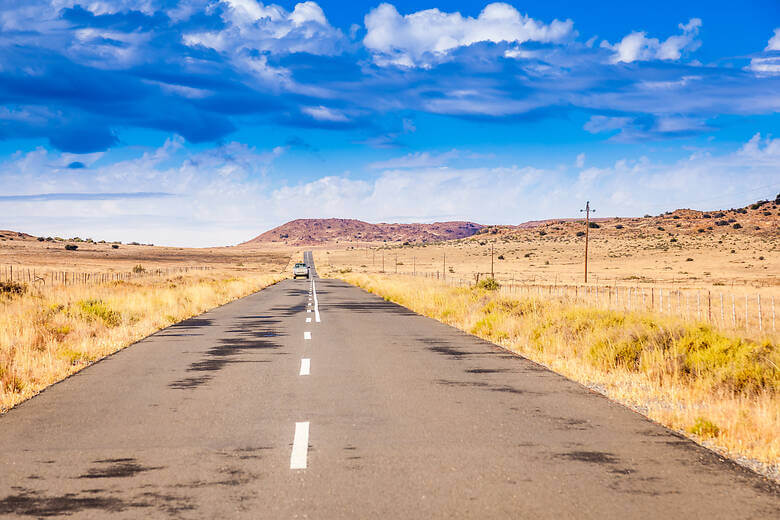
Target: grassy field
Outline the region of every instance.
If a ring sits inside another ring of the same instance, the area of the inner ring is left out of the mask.
[[[285,277],[290,255],[286,253],[241,252],[169,249],[142,246],[128,247],[120,253],[97,244],[79,251],[48,250],[36,242],[21,243],[17,240],[13,247],[0,246],[0,259],[15,262],[17,272],[29,268],[40,274],[65,270],[95,273],[134,273],[128,280],[70,284],[0,282],[0,411],[5,411],[51,384],[114,352],[135,342],[162,328],[256,291]],[[184,263],[197,265],[204,269],[164,275],[153,274],[159,270]]]
[[[564,375],[601,391],[615,400],[626,403],[654,420],[685,433],[736,458],[744,457],[775,478],[780,477],[780,347],[770,340],[757,340],[721,333],[702,323],[689,323],[649,313],[602,310],[529,297],[510,297],[490,289],[453,287],[435,281],[402,276],[347,272],[334,275],[394,302],[503,346],[539,362]]]

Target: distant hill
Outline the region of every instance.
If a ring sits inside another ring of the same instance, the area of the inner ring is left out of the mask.
[[[11,241],[16,240],[35,240],[35,237],[26,233],[19,232],[7,230],[0,230],[0,241],[4,241],[9,240]]]
[[[704,211],[688,209],[679,209],[658,215],[646,215],[642,217],[627,217],[591,218],[591,227],[598,231],[596,236],[624,236],[628,234],[639,236],[673,236],[679,234],[689,234],[705,236],[710,233],[743,235],[778,236],[780,232],[780,194],[776,200],[762,200],[744,207],[724,210]],[[563,239],[584,234],[584,218],[560,218],[526,222],[518,225],[483,226],[473,239],[480,240],[483,235],[497,235],[505,240],[522,239],[530,234],[544,236],[552,240]]]
[[[291,245],[313,245],[340,242],[399,242],[422,243],[465,238],[473,235],[485,226],[471,222],[439,222],[428,224],[392,224],[384,223],[374,224],[354,219],[332,219],[297,219],[266,232],[242,244],[244,246],[260,245],[272,243]]]

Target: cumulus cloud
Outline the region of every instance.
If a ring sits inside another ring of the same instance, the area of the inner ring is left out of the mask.
[[[83,158],[87,168],[68,171],[64,164],[80,156],[59,154],[42,149],[17,154],[0,164],[0,184],[23,187],[0,200],[7,226],[38,234],[76,235],[177,245],[222,245],[244,241],[269,228],[295,218],[346,216],[372,221],[429,221],[447,219],[466,219],[486,223],[517,223],[532,219],[573,216],[560,208],[578,208],[584,199],[594,201],[603,215],[632,215],[690,206],[708,209],[741,205],[768,194],[745,188],[771,185],[780,166],[780,140],[756,135],[734,151],[716,155],[697,153],[674,162],[657,162],[645,157],[615,160],[612,164],[585,166],[584,155],[569,167],[549,168],[526,165],[460,168],[425,162],[423,154],[407,156],[406,162],[376,164],[372,174],[357,178],[348,174],[323,176],[306,182],[291,182],[272,173],[273,163],[285,150],[275,149],[261,151],[235,142],[196,153],[186,153],[180,139],[171,139],[163,146],[130,159],[107,164],[105,155],[97,164],[94,157]],[[127,193],[118,193],[115,186],[131,186]],[[692,186],[696,187],[695,198],[690,195]]]
[[[613,50],[614,54],[611,59],[612,63],[658,60],[679,60],[684,52],[693,52],[702,44],[697,38],[702,22],[697,18],[691,18],[687,24],[678,24],[682,34],[668,37],[664,42],[656,38],[648,38],[645,32],[633,32],[627,35],[619,43],[611,44],[605,40],[601,42],[601,47]]]
[[[296,4],[292,13],[275,4],[265,5],[255,0],[221,0],[218,4],[222,11],[221,17],[225,25],[222,29],[214,31],[196,31],[185,33],[182,38],[185,44],[192,47],[199,46],[212,49],[221,53],[232,54],[256,51],[283,54],[302,52],[318,55],[332,55],[340,53],[344,37],[341,31],[331,26],[320,6],[311,0]]]
[[[746,69],[754,73],[758,76],[773,76],[780,75],[780,55],[775,51],[780,51],[780,28],[774,29],[774,34],[770,39],[763,53],[751,59]]]
[[[771,37],[765,50],[768,51],[780,51],[780,28],[776,28],[774,31],[774,35]]]
[[[436,8],[416,12],[402,16],[393,5],[384,3],[369,12],[365,17],[366,35],[362,43],[373,53],[375,62],[380,65],[395,65],[405,67],[423,66],[428,67],[444,59],[450,51],[459,47],[468,46],[478,42],[499,42],[522,43],[527,41],[544,42],[561,42],[574,36],[573,21],[553,20],[549,25],[524,15],[510,5],[503,3],[493,3],[486,6],[477,18],[463,16],[458,12],[443,12]]]
[[[31,230],[38,234],[67,236],[84,235],[127,241],[133,240],[176,245],[215,245],[241,241],[251,237],[259,224],[251,221],[263,213],[262,204],[268,202],[269,186],[268,175],[274,161],[285,152],[283,148],[259,150],[241,143],[232,142],[195,153],[183,153],[183,140],[174,137],[158,148],[148,150],[136,157],[97,165],[95,155],[58,154],[41,148],[25,153],[18,153],[0,163],[0,185],[16,187],[1,203],[2,211],[14,216],[6,223],[13,228]],[[85,163],[85,168],[72,170],[65,165],[75,158]],[[118,185],[127,191],[118,193]]]

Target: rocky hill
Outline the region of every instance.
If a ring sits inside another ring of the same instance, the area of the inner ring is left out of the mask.
[[[272,243],[290,245],[312,245],[343,242],[394,242],[425,243],[463,238],[474,235],[484,226],[470,222],[439,222],[428,224],[394,224],[384,223],[374,224],[354,219],[332,219],[298,219],[268,231],[240,245],[247,246],[260,245]]]
[[[642,217],[616,217],[591,219],[591,231],[595,231],[597,236],[610,236],[669,237],[673,239],[675,235],[722,235],[726,234],[743,235],[776,236],[780,233],[780,194],[776,200],[762,200],[744,207],[724,210],[704,211],[688,209],[680,209],[657,215],[646,215]],[[528,222],[515,226],[483,226],[473,239],[478,239],[485,235],[497,235],[506,240],[515,240],[534,235],[540,235],[552,239],[584,235],[584,218],[575,219],[567,218]]]

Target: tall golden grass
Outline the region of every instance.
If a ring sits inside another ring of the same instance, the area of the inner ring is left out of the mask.
[[[214,270],[169,277],[148,277],[129,282],[121,281],[91,285],[56,286],[48,288],[19,286],[19,291],[10,286],[0,293],[0,411],[5,411],[51,384],[60,380],[90,364],[139,340],[160,329],[261,289],[282,279],[285,275],[277,274]]]
[[[371,275],[345,272],[338,275],[342,279],[408,308],[515,351],[570,378],[602,391],[612,398],[628,405],[657,421],[737,458],[744,457],[763,463],[763,470],[776,477],[780,464],[780,347],[770,339],[753,340],[716,331],[704,323],[692,323],[650,313],[606,310],[528,297],[502,295],[497,291],[480,288],[451,287],[434,281],[398,276]]]

